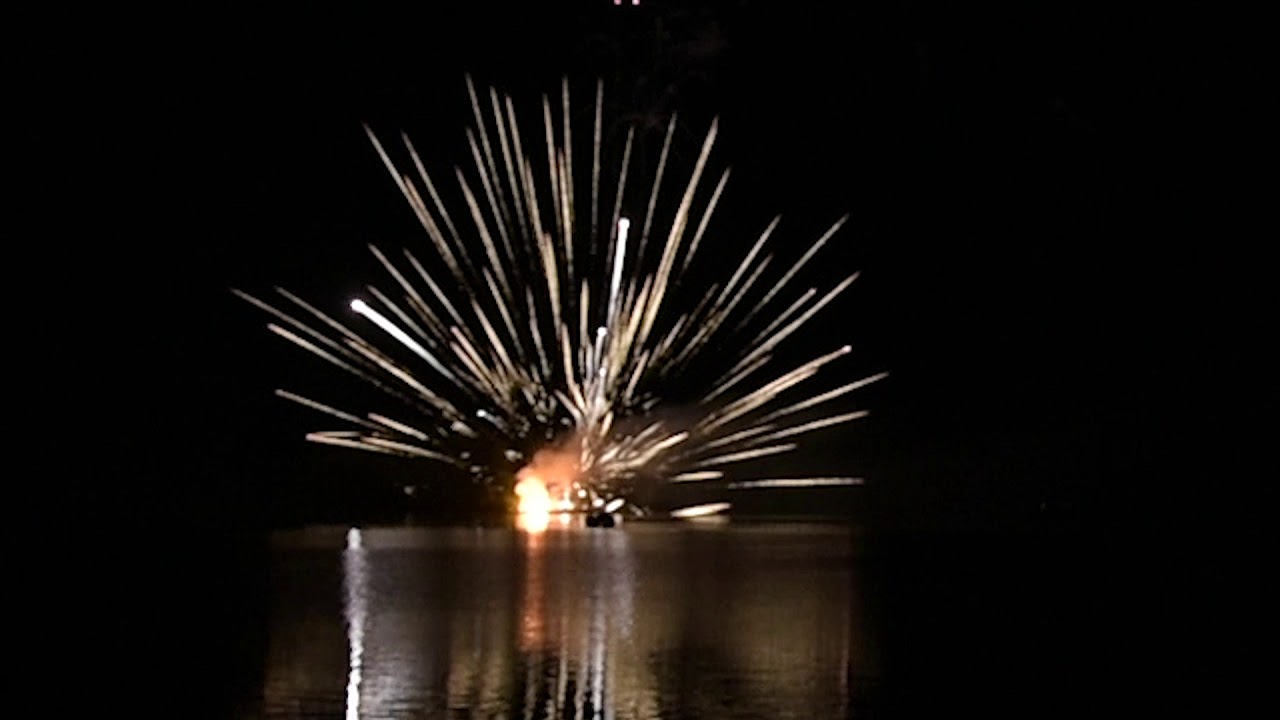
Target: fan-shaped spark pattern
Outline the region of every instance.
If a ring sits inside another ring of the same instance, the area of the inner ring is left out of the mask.
[[[635,131],[627,130],[617,168],[605,167],[602,124],[603,86],[597,83],[588,156],[577,155],[568,81],[561,87],[559,118],[549,97],[542,97],[540,138],[519,121],[512,99],[492,89],[482,95],[467,78],[475,126],[465,134],[474,167],[453,170],[461,205],[451,208],[408,135],[400,135],[412,171],[403,172],[371,129],[367,136],[427,235],[428,247],[390,255],[370,246],[390,281],[349,304],[356,317],[333,317],[280,287],[274,304],[235,289],[234,293],[274,317],[270,330],[397,400],[398,411],[355,414],[283,389],[277,394],[344,422],[348,429],[310,433],[315,442],[430,460],[460,469],[482,482],[514,485],[522,501],[569,509],[620,508],[644,478],[690,483],[721,481],[743,462],[796,450],[801,435],[862,417],[862,411],[821,414],[837,399],[885,376],[881,373],[814,394],[805,394],[813,376],[851,351],[846,344],[783,372],[772,370],[775,350],[855,282],[856,271],[827,289],[792,287],[801,270],[847,222],[841,217],[775,280],[768,272],[776,217],[740,257],[712,256],[701,267],[730,268],[722,280],[700,288],[692,275],[730,172],[723,169],[713,183],[707,178],[719,122],[710,123],[692,167],[671,187],[678,172],[668,166],[677,119],[671,118],[647,192],[633,187]],[[723,370],[675,417],[662,413],[664,389],[709,357]],[[760,480],[727,485],[731,488],[854,484],[854,478],[774,481]],[[641,218],[637,234],[628,214]]]

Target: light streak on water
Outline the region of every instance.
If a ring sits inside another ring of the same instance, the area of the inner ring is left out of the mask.
[[[349,649],[348,674],[345,699],[345,720],[360,720],[362,674],[364,665],[364,642],[368,612],[366,605],[367,589],[367,559],[363,548],[361,531],[357,528],[351,528],[346,535],[346,547],[343,558],[345,600],[344,607]]]

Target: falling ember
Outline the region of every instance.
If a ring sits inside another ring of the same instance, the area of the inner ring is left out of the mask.
[[[627,130],[620,149],[605,143],[603,85],[597,82],[591,128],[574,134],[568,80],[555,103],[544,95],[539,113],[518,114],[512,99],[493,89],[480,93],[467,78],[474,127],[465,133],[473,164],[452,169],[453,188],[432,172],[407,135],[400,135],[408,162],[398,165],[371,129],[368,137],[429,241],[395,255],[370,247],[388,281],[349,303],[350,316],[336,317],[280,287],[275,305],[235,289],[233,293],[272,316],[269,330],[385,394],[387,406],[355,412],[282,389],[276,394],[341,422],[342,428],[307,433],[313,442],[428,460],[515,495],[520,516],[544,528],[551,513],[615,513],[634,503],[638,486],[652,481],[733,489],[853,485],[851,478],[741,479],[757,460],[802,448],[804,435],[865,417],[836,401],[886,375],[843,380],[830,369],[852,350],[841,342],[803,363],[782,367],[774,352],[856,281],[856,271],[828,288],[801,287],[802,270],[847,222],[842,216],[815,240],[769,241],[784,232],[777,217],[739,252],[710,239],[725,232],[712,221],[730,172],[711,169],[719,121],[709,124],[697,153],[672,152],[677,120],[672,116],[656,164],[634,161],[635,129]],[[669,156],[694,157],[683,171],[667,163]],[[808,248],[795,259],[785,251],[799,242]],[[681,411],[666,414],[664,400]]]

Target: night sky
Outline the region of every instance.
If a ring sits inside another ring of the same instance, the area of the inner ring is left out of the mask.
[[[4,71],[8,275],[15,280],[9,339],[13,387],[32,406],[12,420],[39,493],[49,488],[59,503],[109,512],[144,508],[207,519],[254,517],[311,482],[314,495],[340,499],[354,473],[378,488],[420,467],[307,445],[301,436],[326,421],[270,396],[273,388],[338,379],[265,330],[265,316],[229,294],[232,286],[259,293],[278,283],[331,310],[380,273],[364,245],[420,242],[416,225],[360,129],[366,121],[387,135],[403,128],[446,169],[465,150],[463,129],[469,122],[463,73],[531,99],[567,74],[579,89],[604,76],[618,109],[660,126],[673,107],[696,133],[718,112],[724,132],[717,156],[735,168],[723,212],[758,230],[780,211],[790,241],[805,242],[845,211],[853,216],[827,263],[864,274],[813,335],[824,343],[852,342],[851,373],[892,372],[890,380],[858,396],[873,416],[814,449],[868,479],[866,499],[880,516],[909,522],[980,523],[1045,515],[1166,522],[1214,502],[1228,520],[1257,517],[1257,474],[1243,458],[1272,440],[1275,379],[1246,380],[1267,335],[1275,332],[1275,302],[1260,251],[1275,238],[1248,210],[1263,198],[1263,147],[1253,139],[1273,101],[1250,22],[1212,14],[1207,3],[1163,3],[1143,10],[1116,3],[840,3],[806,11],[789,2],[647,2],[637,9],[584,2],[426,3],[409,15],[350,9],[291,15],[184,10],[153,15],[7,14]]]

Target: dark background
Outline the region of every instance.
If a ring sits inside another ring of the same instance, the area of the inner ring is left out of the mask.
[[[271,396],[272,389],[332,379],[263,328],[265,317],[227,292],[285,286],[331,309],[379,273],[364,245],[420,242],[420,236],[359,126],[407,130],[447,168],[464,149],[465,72],[526,98],[556,88],[560,77],[609,80],[618,109],[646,126],[677,107],[695,133],[714,112],[723,118],[719,157],[735,168],[722,214],[757,229],[780,211],[791,240],[806,241],[844,211],[853,217],[823,268],[864,272],[845,299],[814,326],[815,349],[851,342],[850,375],[890,370],[891,379],[857,396],[872,418],[815,442],[813,456],[868,480],[856,493],[768,495],[740,502],[754,512],[838,509],[873,523],[867,577],[883,618],[886,686],[880,707],[925,710],[1006,707],[1107,715],[1119,690],[1131,709],[1182,708],[1189,693],[1205,693],[1214,709],[1246,701],[1262,672],[1248,658],[1261,626],[1274,446],[1275,377],[1265,349],[1276,329],[1270,252],[1275,224],[1260,211],[1276,167],[1266,126],[1276,100],[1260,21],[1196,2],[858,3],[646,2],[638,9],[586,2],[426,3],[408,13],[346,7],[290,13],[189,6],[163,11],[5,10],[3,29],[4,236],[9,284],[10,511],[36,533],[35,578],[62,573],[25,595],[41,606],[76,603],[36,629],[63,622],[66,634],[30,652],[38,667],[67,667],[86,706],[150,672],[152,700],[171,697],[192,716],[221,717],[222,702],[257,689],[252,663],[268,592],[261,527],[361,517],[421,467],[303,443],[318,418]]]
[[[1189,2],[1138,7],[1113,3],[843,3],[817,8],[745,1],[675,3],[432,3],[408,14],[350,7],[298,14],[184,9],[158,13],[7,13],[5,63],[9,273],[17,282],[10,344],[24,455],[38,481],[22,484],[66,507],[226,522],[324,514],[372,496],[422,468],[305,444],[300,437],[321,419],[270,396],[313,366],[263,328],[265,316],[228,294],[231,286],[262,293],[278,283],[330,309],[380,273],[364,245],[420,242],[415,224],[361,132],[362,121],[388,134],[405,128],[443,169],[460,158],[468,118],[463,73],[529,100],[569,75],[584,103],[593,77],[606,78],[612,109],[659,129],[672,108],[681,110],[690,145],[713,113],[723,118],[719,158],[735,167],[723,213],[757,229],[781,211],[788,242],[807,242],[841,212],[853,215],[825,266],[863,270],[862,278],[811,335],[854,344],[849,374],[890,370],[891,379],[857,397],[873,417],[816,442],[814,452],[869,480],[864,492],[836,496],[889,523],[971,526],[1055,514],[1112,522],[1257,521],[1261,481],[1245,458],[1271,438],[1274,379],[1253,377],[1275,308],[1259,252],[1272,237],[1250,214],[1264,186],[1263,113],[1274,106],[1253,24]],[[788,510],[806,502],[776,495]]]

